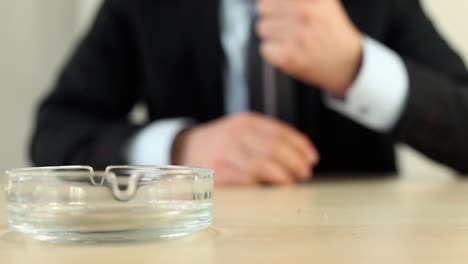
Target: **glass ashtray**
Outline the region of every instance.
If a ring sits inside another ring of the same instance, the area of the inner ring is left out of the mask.
[[[14,169],[6,172],[8,183],[5,187],[9,227],[14,230],[32,235],[35,239],[59,242],[79,242],[88,243],[140,241],[182,237],[210,226],[212,218],[213,171],[208,168],[176,166],[108,166],[105,171],[95,171],[90,166],[62,166],[58,167],[45,167]]]

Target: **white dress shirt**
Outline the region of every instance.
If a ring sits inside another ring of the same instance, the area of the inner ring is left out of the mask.
[[[372,38],[365,36],[363,44],[363,58],[361,67],[356,79],[349,89],[347,96],[343,101],[324,94],[323,99],[327,107],[373,130],[384,133],[392,129],[400,116],[406,99],[409,87],[409,80],[406,67],[399,55],[387,47]],[[246,72],[247,48],[252,20],[252,0],[223,0],[220,9],[222,46],[227,57],[227,63],[224,72],[226,115],[248,110],[248,93]],[[175,118],[173,119],[159,120],[150,124],[130,139],[124,154],[129,164],[136,165],[144,165],[153,164],[160,165],[171,164],[170,156],[173,141],[180,131],[195,124],[192,120],[185,118]]]

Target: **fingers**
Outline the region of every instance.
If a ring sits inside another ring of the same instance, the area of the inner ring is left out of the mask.
[[[290,5],[291,1],[289,0],[258,0],[256,4],[257,11],[260,17],[265,18],[271,17],[280,18],[286,18],[290,16]]]
[[[316,148],[313,144],[306,136],[301,133],[297,131],[290,131],[282,135],[285,141],[288,141],[291,145],[293,147],[304,157],[313,165],[314,165],[318,164],[319,160],[320,159],[319,154]]]
[[[290,180],[294,181],[302,181],[310,178],[313,166],[317,164],[318,160],[318,154],[314,147],[307,137],[293,128],[272,118],[257,114],[253,114],[252,126],[241,135],[242,141],[241,143],[242,153],[238,153],[232,162],[241,167],[246,164],[247,168],[244,167],[245,173],[256,174],[251,176],[264,182],[288,184]],[[255,170],[258,166],[258,159],[267,172]],[[289,180],[285,180],[286,176]]]
[[[238,168],[234,167],[227,165],[229,166],[219,167],[217,170],[215,167],[215,184],[219,186],[252,186],[257,184],[256,179],[246,174],[241,172]]]
[[[309,28],[305,29],[301,13],[301,3],[306,1],[295,0],[283,1],[269,0],[262,0],[258,5],[260,18],[256,25],[256,30],[261,40],[260,52],[265,59],[272,64],[280,68],[290,74],[289,70],[291,62],[295,60],[298,48],[302,46],[302,31],[310,32]]]
[[[263,158],[265,159],[260,159],[252,164],[254,166],[253,171],[254,171],[253,176],[257,183],[269,184],[280,185],[292,185],[295,181],[289,172],[285,168],[275,161],[269,158]]]
[[[258,20],[257,25],[257,32],[260,37],[262,57],[269,62],[295,78],[318,87],[334,94],[345,95],[355,78],[361,64],[362,56],[362,43],[363,35],[350,18],[343,5],[343,1],[335,0],[257,0]]]
[[[260,184],[289,185],[295,182],[308,179],[311,175],[312,168],[318,159],[313,157],[319,156],[308,138],[291,126],[264,115],[252,113],[244,113],[229,117],[199,128],[190,130],[193,136],[187,138],[193,141],[190,145],[186,142],[186,149],[191,149],[190,155],[185,155],[187,164],[201,165],[211,167],[215,170],[215,184],[220,185],[249,185]]]
[[[256,25],[256,31],[261,39],[268,39],[268,40],[284,42],[288,41],[288,37],[293,33],[290,31],[295,29],[296,27],[293,26],[294,22],[290,20],[283,20],[263,19],[258,21]]]
[[[305,135],[298,131],[294,128],[286,124],[269,117],[263,116],[259,116],[258,120],[255,124],[256,130],[264,136],[262,137],[273,137],[279,140],[283,140],[287,142],[297,151],[303,156],[310,160],[311,164],[317,164],[319,160],[319,155],[315,147],[309,139]]]
[[[308,20],[310,12],[311,14],[315,10],[319,11],[320,4],[318,0],[258,0],[256,6],[257,10],[260,20],[273,20],[284,21],[289,20],[299,22],[299,21]]]
[[[269,155],[273,161],[280,165],[287,170],[289,174],[293,176],[297,180],[307,180],[311,175],[312,166],[313,164],[292,146],[285,141],[279,142],[274,146],[270,147],[270,151]]]
[[[311,175],[312,162],[302,153],[292,145],[286,137],[282,137],[274,138],[266,136],[264,132],[254,131],[245,135],[242,146],[245,151],[244,157],[250,157],[250,159],[254,159],[258,157],[265,157],[277,164],[295,181],[308,179]]]
[[[260,154],[258,151],[252,149],[248,150],[244,148],[238,148],[231,152],[223,164],[218,164],[215,168],[216,174],[215,181],[217,180],[218,185],[241,185],[246,186],[260,184],[289,185],[295,182],[296,180],[286,168],[276,161],[265,155]]]

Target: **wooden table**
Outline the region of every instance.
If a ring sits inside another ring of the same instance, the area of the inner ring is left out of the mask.
[[[468,263],[468,180],[458,179],[434,179],[421,177],[413,179],[395,177],[391,179],[347,181],[314,182],[305,185],[287,188],[247,188],[217,189],[215,193],[215,221],[211,228],[182,239],[149,243],[88,245],[59,245],[36,241],[23,235],[7,231],[3,196],[0,202],[0,264],[21,263],[55,263],[66,264],[81,263],[85,264],[98,263],[240,263],[434,263]]]

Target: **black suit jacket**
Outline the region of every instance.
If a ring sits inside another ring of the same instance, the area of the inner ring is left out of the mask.
[[[191,117],[203,123],[222,116],[224,109],[222,69],[225,60],[220,40],[219,11],[219,0],[194,1],[190,0],[107,0],[103,5],[91,29],[78,46],[60,76],[53,90],[43,101],[38,112],[36,128],[32,140],[31,155],[35,165],[88,164],[100,168],[110,164],[126,163],[122,156],[126,142],[142,126],[130,123],[126,117],[136,102],[143,102],[147,105],[150,121],[176,117]],[[437,32],[422,10],[418,0],[351,0],[343,2],[352,19],[361,31],[385,44],[400,54],[406,64],[410,79],[409,96],[401,119],[391,133],[381,134],[368,129],[325,107],[320,98],[320,91],[296,81],[296,127],[308,134],[322,154],[318,172],[396,172],[394,142],[403,141],[432,158],[461,171],[468,171],[468,74],[462,61]]]

